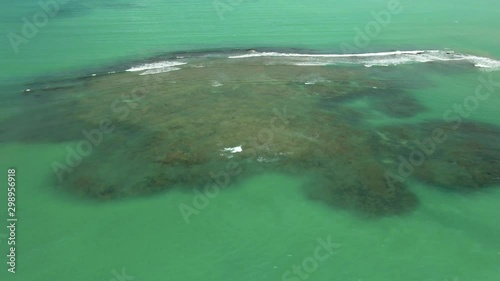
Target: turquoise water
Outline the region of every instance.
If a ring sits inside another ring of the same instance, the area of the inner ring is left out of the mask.
[[[101,66],[121,60],[136,59],[163,52],[219,48],[292,47],[339,51],[343,42],[353,44],[356,27],[363,29],[373,18],[371,12],[387,10],[388,1],[374,1],[358,0],[353,2],[321,1],[243,1],[231,11],[224,12],[222,21],[212,1],[95,1],[71,1],[61,6],[60,11],[47,22],[28,43],[19,45],[19,55],[13,55],[13,50],[7,36],[2,37],[4,41],[1,45],[2,60],[9,71],[3,71],[1,78],[8,78],[80,69],[84,67]],[[499,3],[495,1],[482,1],[478,3],[467,1],[436,3],[432,1],[400,1],[403,9],[400,13],[393,15],[390,23],[373,38],[364,51],[398,49],[440,49],[449,48],[456,51],[499,58],[497,28]],[[24,1],[14,3],[2,2],[2,33],[15,32],[20,34],[23,24],[22,17],[32,18],[40,9],[36,1]]]
[[[7,169],[15,167],[17,183],[16,274],[0,271],[1,280],[343,280],[423,280],[497,280],[500,273],[499,175],[500,167],[498,82],[489,82],[493,92],[466,116],[455,130],[446,126],[456,124],[457,114],[442,115],[472,97],[481,79],[499,81],[499,1],[442,1],[401,1],[402,11],[391,14],[391,20],[362,46],[356,46],[357,53],[428,50],[436,52],[345,57],[330,56],[345,53],[344,44],[355,45],[358,31],[374,20],[372,12],[388,11],[388,1],[244,1],[221,14],[214,6],[232,2],[190,1],[68,1],[16,51],[9,39],[10,31],[22,36],[23,17],[30,19],[41,10],[36,1],[1,2],[2,25],[0,96],[0,183],[7,184]],[[449,136],[415,172],[392,190],[382,182],[386,171],[397,172],[400,155],[408,156],[415,147],[412,141],[433,136],[432,129],[443,127]],[[67,164],[68,148],[75,150],[88,132],[101,127],[104,119],[114,126],[72,172],[57,174],[53,163]],[[217,194],[203,201],[196,194],[215,178],[225,182]],[[0,252],[5,266],[8,232],[0,231]],[[3,209],[1,219],[6,225],[7,189],[0,194]],[[319,248],[324,258],[318,258],[315,250],[329,240],[335,243],[332,249]],[[273,129],[272,120],[279,122],[288,115],[283,129]],[[270,131],[273,138],[262,141]],[[228,178],[219,175],[232,171]]]

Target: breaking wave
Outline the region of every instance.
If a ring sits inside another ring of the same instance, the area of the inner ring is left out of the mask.
[[[269,52],[260,52],[252,51],[248,53],[228,56],[231,59],[261,58],[265,57],[270,59],[269,63],[283,63],[301,66],[315,66],[343,64],[361,64],[367,67],[376,66],[385,66],[415,63],[437,62],[446,61],[462,61],[471,63],[476,67],[491,70],[500,70],[500,61],[485,57],[463,54],[445,50],[416,50],[412,51],[398,51],[371,53],[349,54],[311,54],[291,53]]]

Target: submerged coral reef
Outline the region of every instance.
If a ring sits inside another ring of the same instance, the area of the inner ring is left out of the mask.
[[[73,140],[77,145],[68,144],[68,153],[74,153],[79,160],[72,164],[62,158],[54,169],[62,189],[80,196],[102,200],[132,196],[142,196],[175,188],[192,189],[214,182],[216,177],[232,163],[240,165],[242,170],[233,182],[267,171],[312,175],[310,184],[304,188],[307,197],[334,206],[373,215],[403,214],[418,207],[418,199],[407,187],[409,177],[435,186],[452,190],[471,190],[499,184],[500,172],[500,128],[475,122],[463,122],[458,128],[439,120],[381,125],[370,123],[375,111],[389,119],[404,120],[427,111],[426,107],[408,89],[429,86],[422,76],[410,76],[385,69],[379,71],[356,66],[349,67],[276,65],[268,65],[258,58],[242,62],[225,59],[198,57],[181,68],[153,68],[155,75],[139,75],[135,72],[121,72],[93,77],[77,88],[52,86],[57,93],[47,88],[37,97],[26,95],[27,102],[35,98],[45,103],[51,113],[43,113],[39,107],[23,119],[34,118],[33,126],[40,126],[42,130],[33,130],[29,137],[29,142],[44,141],[59,142]],[[441,144],[426,142],[438,127],[447,137]],[[26,136],[4,135],[6,140],[28,141]],[[81,156],[82,143],[91,145],[90,153]],[[108,130],[100,129],[106,123]],[[56,102],[64,96],[64,102]]]

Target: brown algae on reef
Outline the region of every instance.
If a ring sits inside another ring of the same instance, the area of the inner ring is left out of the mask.
[[[191,58],[189,63],[175,61],[159,66],[148,64],[121,72],[95,76],[72,85],[66,81],[64,86],[51,85],[53,91],[46,87],[41,98],[55,100],[74,91],[81,93],[46,105],[52,112],[50,117],[32,118],[42,129],[35,131],[28,141],[56,142],[82,139],[80,132],[70,128],[86,128],[87,135],[100,140],[92,145],[92,153],[83,156],[73,168],[64,163],[56,173],[60,179],[59,186],[70,193],[99,200],[148,195],[173,189],[188,190],[204,187],[229,167],[238,167],[237,181],[269,171],[293,175],[314,175],[304,190],[304,197],[323,202],[332,206],[376,216],[406,213],[417,208],[420,200],[407,188],[408,182],[398,174],[399,159],[415,149],[414,140],[425,139],[433,128],[450,126],[443,121],[433,120],[413,122],[409,125],[404,122],[429,111],[410,89],[426,89],[431,84],[423,75],[411,75],[417,71],[410,66],[399,72],[389,69],[354,66],[321,66],[270,64],[262,57],[243,60],[199,56]],[[496,126],[467,121],[459,130],[448,130],[448,140],[411,173],[412,179],[455,191],[471,190],[499,184],[500,152],[499,130]],[[388,125],[378,125],[370,122],[374,117],[394,121]],[[95,132],[105,122],[110,132]],[[67,134],[52,133],[62,126]],[[396,176],[388,181],[388,171]]]

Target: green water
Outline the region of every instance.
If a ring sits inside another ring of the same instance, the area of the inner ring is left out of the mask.
[[[342,53],[342,44],[353,44],[357,31],[373,19],[371,13],[386,10],[389,1],[243,1],[220,17],[212,1],[114,1],[69,1],[15,53],[7,35],[1,38],[0,169],[2,224],[7,224],[7,168],[15,168],[17,183],[16,274],[7,272],[7,229],[0,230],[1,280],[323,280],[356,281],[403,280],[428,281],[497,280],[500,273],[500,204],[498,128],[500,98],[498,89],[477,107],[424,164],[426,168],[407,178],[395,195],[384,189],[359,195],[335,186],[337,182],[378,182],[385,169],[394,171],[398,155],[408,155],[412,148],[403,141],[432,136],[427,129],[442,125],[444,113],[474,94],[480,78],[500,81],[497,69],[482,69],[469,62],[434,62],[365,67],[368,63],[342,63],[323,66],[296,66],[294,59],[269,57],[238,59],[225,58],[252,49],[294,53]],[[396,50],[448,50],[499,61],[500,2],[496,1],[401,1],[402,11],[392,15],[389,23],[358,52],[363,53]],[[97,128],[105,117],[117,127],[61,182],[53,170],[54,161],[65,163],[68,147],[76,147],[83,138],[81,131]],[[211,181],[210,172],[224,171],[235,160],[243,170],[230,177],[227,186],[186,220],[179,208],[193,205],[195,189]],[[23,17],[30,18],[41,9],[35,1],[1,2],[1,34],[21,33]],[[269,146],[252,155],[247,143],[266,129],[276,112],[285,109],[293,118],[268,142]],[[122,71],[143,64],[146,58],[151,62],[171,60],[187,62],[180,70],[151,75]],[[296,274],[293,269],[314,257],[320,240],[332,240],[338,246],[313,270]],[[209,50],[213,58],[200,57],[171,59],[171,52]],[[146,95],[137,104],[132,95],[135,86],[146,86]],[[243,152],[233,154],[222,149],[242,145]],[[109,109],[116,100],[121,111]],[[338,191],[347,192],[347,197],[337,197]],[[127,279],[117,278],[124,269]],[[403,139],[393,146],[395,137]]]

